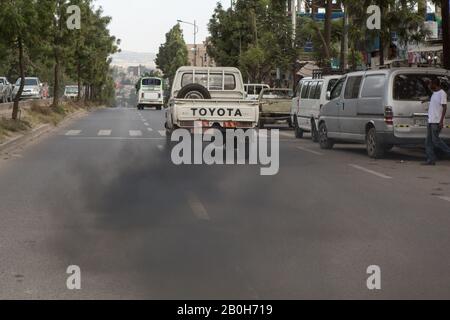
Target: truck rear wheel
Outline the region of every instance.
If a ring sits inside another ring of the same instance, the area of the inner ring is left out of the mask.
[[[210,100],[211,98],[210,91],[209,93],[208,89],[203,86],[199,84],[189,84],[185,86],[179,91],[179,92],[177,96],[178,99],[205,99]]]

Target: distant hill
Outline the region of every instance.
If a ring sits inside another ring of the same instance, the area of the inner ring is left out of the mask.
[[[143,65],[150,68],[155,68],[155,62],[156,54],[152,53],[139,52],[127,51],[123,51],[113,55],[112,65],[120,66],[125,68],[131,66]]]

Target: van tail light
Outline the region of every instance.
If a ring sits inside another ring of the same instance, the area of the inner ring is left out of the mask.
[[[394,123],[393,121],[394,115],[392,107],[388,106],[385,107],[384,115],[385,123],[388,125],[393,125]]]

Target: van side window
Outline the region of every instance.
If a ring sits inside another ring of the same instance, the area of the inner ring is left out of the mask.
[[[316,93],[314,98],[318,100],[320,99],[323,85],[323,82],[319,82],[317,86]]]
[[[311,99],[315,99],[315,95],[317,87],[317,82],[312,82],[310,88],[308,98]]]
[[[370,75],[365,78],[361,94],[361,97],[366,98],[375,98],[382,97],[385,84],[385,79],[386,79],[385,75]]]
[[[346,78],[342,78],[337,82],[332,91],[330,96],[330,100],[333,100],[339,97],[340,97]]]
[[[359,95],[360,88],[362,79],[362,76],[358,76],[356,77],[350,77],[348,78],[345,90],[344,97],[346,99],[357,99]]]
[[[303,86],[301,97],[303,99],[307,99],[309,92],[310,82],[305,82]]]

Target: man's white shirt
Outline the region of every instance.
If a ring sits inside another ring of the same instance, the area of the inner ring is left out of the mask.
[[[431,124],[439,124],[441,120],[443,111],[443,105],[447,105],[447,93],[443,90],[441,89],[440,91],[434,92],[431,98],[429,107],[428,116],[428,122]]]

